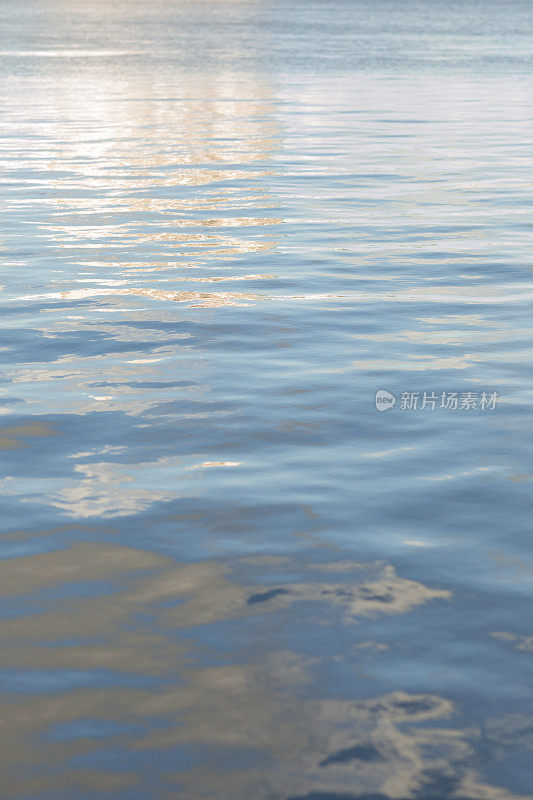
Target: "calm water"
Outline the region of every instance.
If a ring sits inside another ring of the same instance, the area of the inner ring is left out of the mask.
[[[2,261],[0,410],[1,592],[2,798],[8,800],[514,800],[533,797],[531,676],[530,539],[532,482],[531,421],[533,348],[530,197],[531,3],[512,0],[417,1],[279,0],[189,3],[172,0],[0,0]],[[374,398],[380,388],[396,395],[395,408],[378,412]]]

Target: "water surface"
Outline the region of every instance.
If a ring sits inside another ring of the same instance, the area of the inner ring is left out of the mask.
[[[0,0],[2,258],[0,403],[1,593],[2,792],[6,800],[521,800],[533,797],[530,596],[532,302],[530,194],[531,72],[530,3],[511,0],[394,2],[265,0],[232,2]],[[396,395],[394,409],[376,411],[377,390]],[[442,394],[457,394],[457,407],[442,408]]]

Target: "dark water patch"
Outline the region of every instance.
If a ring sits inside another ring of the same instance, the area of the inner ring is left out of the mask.
[[[257,593],[250,596],[247,600],[247,605],[252,605],[269,601],[270,600],[281,595],[285,595],[290,594],[289,590],[282,588],[276,588],[261,593]]]
[[[368,744],[355,745],[354,747],[344,749],[332,754],[319,763],[323,767],[331,764],[346,763],[359,760],[369,762],[383,760],[383,757],[378,749],[372,743]]]

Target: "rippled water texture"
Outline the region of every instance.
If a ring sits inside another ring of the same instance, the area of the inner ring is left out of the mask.
[[[530,609],[532,278],[530,258],[531,3],[518,1],[254,0],[185,3],[178,0],[0,0],[2,258],[0,416],[2,526],[0,572],[1,783],[3,800],[507,800],[532,798],[533,711],[529,698],[533,639]],[[376,411],[375,392],[395,394],[395,407]],[[459,406],[440,407],[456,391]]]

